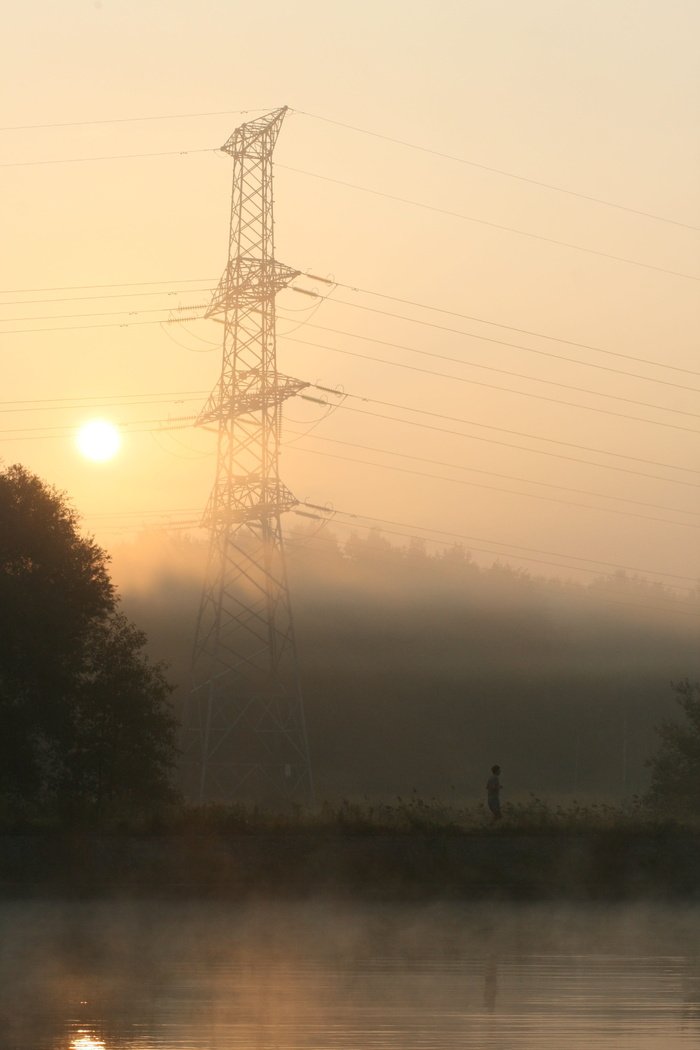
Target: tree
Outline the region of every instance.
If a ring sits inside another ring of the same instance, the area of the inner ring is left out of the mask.
[[[17,464],[0,473],[0,793],[32,801],[99,805],[109,801],[147,802],[173,797],[170,775],[175,759],[175,722],[167,699],[171,691],[160,664],[150,664],[143,651],[147,639],[120,613],[115,592],[107,571],[107,554],[91,539],[79,535],[77,515],[64,495]]]
[[[656,729],[662,743],[657,753],[646,763],[651,769],[651,782],[648,799],[655,804],[663,804],[678,812],[700,812],[700,683],[686,679],[672,684],[676,699],[685,717],[684,723],[667,719]]]

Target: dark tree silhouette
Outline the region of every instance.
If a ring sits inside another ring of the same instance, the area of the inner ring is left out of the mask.
[[[676,699],[685,717],[684,722],[666,720],[656,729],[661,741],[659,752],[648,761],[651,772],[649,798],[653,803],[662,804],[681,813],[700,812],[700,684],[686,679],[673,684]]]
[[[111,801],[142,803],[173,797],[169,776],[175,759],[175,722],[167,699],[171,691],[161,665],[149,663],[143,652],[146,638],[119,612],[117,598],[107,571],[107,555],[89,538],[79,535],[77,515],[64,495],[17,464],[0,473],[0,793],[35,802],[52,801],[96,805]]]

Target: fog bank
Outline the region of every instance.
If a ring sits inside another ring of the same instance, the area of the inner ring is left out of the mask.
[[[616,800],[644,790],[647,780],[644,762],[656,747],[654,726],[673,709],[669,681],[697,675],[697,592],[683,594],[619,573],[590,584],[533,577],[502,564],[479,568],[460,547],[434,557],[416,544],[405,550],[373,536],[340,544],[329,531],[288,545],[288,563],[313,767],[319,801],[347,796],[394,797],[412,792],[471,801],[481,798],[486,774],[495,761],[503,767],[504,798],[596,795]],[[148,633],[151,656],[168,661],[178,711],[186,695],[196,612],[204,570],[205,548],[196,542],[161,536],[143,536],[134,544],[114,551],[113,570],[126,613]]]

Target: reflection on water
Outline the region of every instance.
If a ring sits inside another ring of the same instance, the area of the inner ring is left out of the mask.
[[[486,964],[484,982],[484,995],[483,997],[484,1005],[488,1012],[495,1012],[498,989],[498,975],[496,959],[491,957]]]
[[[207,1050],[214,1048],[323,1050],[428,1050],[504,1048],[510,1049],[667,1050],[700,1045],[700,909],[659,907],[457,906],[412,907],[250,906],[175,904],[72,904],[0,904],[0,1043],[7,1050]]]

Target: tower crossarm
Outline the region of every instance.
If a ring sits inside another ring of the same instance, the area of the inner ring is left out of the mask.
[[[253,158],[264,160],[270,157],[285,115],[288,110],[287,105],[264,116],[245,123],[236,129],[220,149],[235,158]]]
[[[260,370],[253,370],[235,372],[235,383],[230,391],[225,390],[225,376],[223,376],[196,420],[196,425],[200,426],[228,419],[233,419],[271,409],[278,406],[310,385],[308,382],[279,374],[270,376]]]
[[[249,306],[254,306],[273,297],[301,272],[273,259],[262,259],[249,256],[240,255],[229,261],[205,314],[205,318],[211,318],[223,313]]]
[[[245,476],[233,476],[220,482],[212,493],[202,521],[203,525],[211,527],[227,526],[247,522],[264,521],[272,517],[277,517],[299,505],[299,500],[277,479],[272,484],[261,476],[252,474]]]

